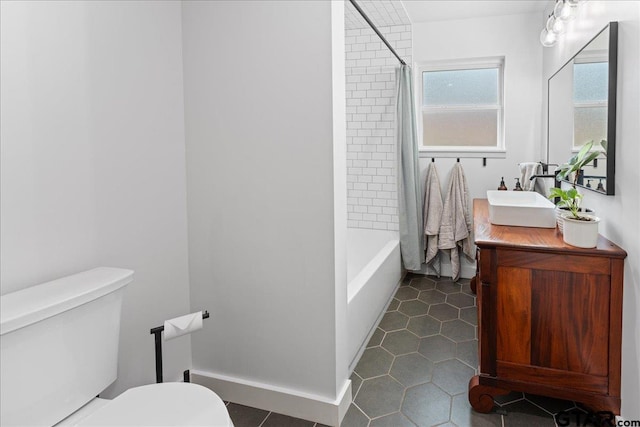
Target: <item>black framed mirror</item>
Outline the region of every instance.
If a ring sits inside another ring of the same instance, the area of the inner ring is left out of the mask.
[[[589,141],[594,141],[593,149],[602,152],[599,156],[582,170],[578,178],[578,186],[607,195],[614,195],[615,179],[616,108],[618,22],[611,22],[602,30],[573,57],[548,79],[548,89],[547,164],[560,164],[565,163],[580,150],[583,145]]]

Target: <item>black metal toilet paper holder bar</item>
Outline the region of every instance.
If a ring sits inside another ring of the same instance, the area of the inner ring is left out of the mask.
[[[162,352],[162,333],[164,330],[164,325],[150,329],[150,334],[155,335],[155,353],[156,375],[156,383],[163,383],[163,375]],[[202,318],[205,319],[211,317],[206,309],[202,314]],[[184,374],[185,382],[188,382],[188,369]]]

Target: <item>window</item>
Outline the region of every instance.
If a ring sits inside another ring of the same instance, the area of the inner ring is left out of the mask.
[[[592,140],[598,142],[607,138],[608,88],[608,62],[607,60],[596,62],[574,62],[574,92],[573,96],[574,102],[574,138],[572,150],[576,151],[586,142]]]
[[[503,136],[503,59],[493,59],[489,60],[452,64],[426,65],[418,68],[419,73],[420,103],[419,137],[422,151],[496,151],[504,149]]]

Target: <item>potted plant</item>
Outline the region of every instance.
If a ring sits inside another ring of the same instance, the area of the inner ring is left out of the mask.
[[[598,232],[598,223],[601,220],[593,215],[582,213],[580,205],[583,196],[577,191],[576,186],[579,176],[585,166],[597,158],[600,153],[599,151],[592,152],[593,145],[593,141],[589,141],[583,145],[579,152],[566,163],[560,166],[557,179],[572,179],[572,186],[567,190],[560,188],[552,188],[550,194],[550,198],[559,198],[558,208],[567,208],[568,212],[560,214],[559,227],[563,233],[564,242],[574,246],[588,248],[597,246]]]

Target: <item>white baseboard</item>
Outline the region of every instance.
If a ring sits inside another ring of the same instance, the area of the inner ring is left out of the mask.
[[[331,400],[324,397],[298,391],[240,379],[191,369],[191,381],[211,389],[224,400],[315,422],[331,426],[339,426],[351,403],[352,396],[351,387],[351,380],[347,379],[344,383],[337,399]]]
[[[475,277],[476,269],[475,261],[473,262],[466,260],[464,256],[461,256],[460,277],[468,279]],[[452,277],[452,270],[450,261],[441,254],[442,260],[441,267],[441,271],[440,273],[441,277]],[[427,267],[426,264],[422,264],[422,267],[419,273],[422,274],[434,275],[436,272],[432,269]]]

